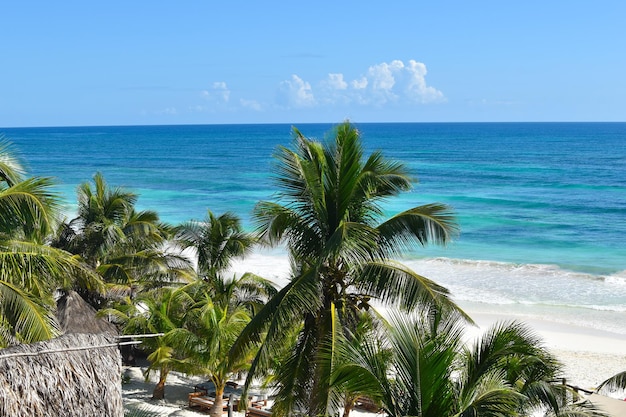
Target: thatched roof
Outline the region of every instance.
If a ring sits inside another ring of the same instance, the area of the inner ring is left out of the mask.
[[[92,334],[107,333],[118,334],[116,327],[102,318],[96,317],[96,310],[83,299],[79,294],[73,291],[70,291],[58,299],[57,304],[57,320],[63,333],[94,333]]]
[[[121,377],[122,371],[119,351],[116,345],[117,339],[110,335],[78,334],[68,334],[49,341],[21,345],[0,350],[0,416],[25,417],[39,416],[44,417],[95,416],[108,417],[124,417],[122,398]]]

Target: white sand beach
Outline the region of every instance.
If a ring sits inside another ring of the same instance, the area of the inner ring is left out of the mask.
[[[484,329],[497,322],[515,320],[524,322],[539,336],[543,339],[544,343],[564,365],[564,376],[568,383],[589,390],[593,390],[603,381],[619,372],[626,371],[626,336],[603,331],[541,320],[535,320],[512,315],[475,312],[462,305],[467,313],[473,318],[480,329]]]
[[[469,331],[477,336],[482,330],[497,322],[513,320],[523,321],[543,339],[546,345],[564,365],[564,373],[563,377],[567,379],[567,383],[588,390],[593,390],[600,382],[617,373],[626,370],[626,336],[570,325],[556,324],[548,321],[530,320],[514,315],[486,313],[473,311],[471,306],[463,306],[479,327]],[[156,380],[157,374],[153,373],[151,380],[146,382],[142,374],[142,366],[125,367],[125,373],[131,382],[123,385],[124,402],[127,408],[139,408],[157,412],[164,416],[183,416],[190,417],[204,414],[188,408],[188,395],[195,385],[206,380],[199,377],[190,377],[176,373],[171,373],[167,380],[166,391],[166,399],[161,401],[150,400]],[[356,409],[352,415],[357,417],[371,416],[374,414]],[[244,413],[233,413],[237,417],[242,417]]]
[[[596,329],[560,321],[534,306],[529,306],[519,309],[487,303],[458,301],[459,306],[476,322],[477,327],[468,329],[469,340],[478,336],[480,332],[497,322],[517,320],[527,324],[564,365],[564,376],[568,384],[592,391],[603,381],[613,375],[626,370],[626,335]],[[204,414],[188,408],[188,394],[193,391],[193,386],[207,379],[195,377],[189,377],[175,373],[169,375],[166,387],[166,399],[158,402],[150,400],[157,374],[153,374],[151,381],[144,381],[141,367],[128,367],[125,372],[130,378],[130,383],[123,385],[124,402],[130,407],[147,407],[166,416],[196,416]],[[280,256],[280,250],[255,252],[243,262],[235,263],[231,269],[233,274],[240,274],[246,271],[253,271],[275,282],[280,286],[287,282],[289,267],[288,259],[284,256]],[[351,415],[358,417],[372,416],[372,413],[356,410]],[[243,413],[234,413],[234,416],[243,416]]]
[[[130,366],[124,367],[124,374],[128,380],[122,386],[125,409],[130,410],[144,410],[149,411],[151,415],[174,417],[195,417],[208,414],[188,407],[188,394],[194,391],[194,385],[205,382],[206,378],[186,376],[173,371],[168,377],[165,392],[165,400],[151,400],[153,390],[158,378],[158,373],[153,373],[147,382],[143,376],[143,371],[148,363],[144,363],[137,366]],[[371,417],[377,414],[356,409],[350,413],[355,417]],[[240,412],[233,412],[233,417],[244,417],[246,413]],[[271,407],[271,398],[268,402],[268,408]]]

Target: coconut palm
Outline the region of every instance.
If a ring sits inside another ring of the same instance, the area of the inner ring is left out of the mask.
[[[135,300],[128,299],[114,308],[102,309],[99,314],[111,316],[118,324],[122,325],[124,334],[164,334],[156,337],[144,339],[141,348],[149,352],[148,359],[150,364],[145,373],[146,378],[155,370],[159,372],[159,379],[153,391],[152,399],[163,399],[165,395],[165,386],[169,373],[174,370],[185,372],[190,372],[194,365],[177,349],[177,340],[170,335],[184,325],[186,314],[194,303],[193,299],[181,288],[163,287],[141,293]]]
[[[97,278],[82,266],[79,261],[66,252],[46,246],[46,240],[53,228],[59,211],[59,196],[52,191],[53,181],[48,178],[22,178],[24,170],[15,152],[7,142],[0,142],[0,342],[0,346],[49,339],[58,333],[57,324],[54,318],[54,291],[60,288],[66,288],[78,281],[95,290],[101,288]]]
[[[251,356],[251,350],[236,358],[230,357],[228,353],[242,330],[250,322],[250,315],[249,310],[241,306],[234,309],[213,301],[209,293],[204,293],[189,311],[185,319],[185,326],[168,333],[167,338],[178,347],[194,366],[187,371],[193,374],[206,376],[215,386],[215,401],[209,412],[212,417],[221,417],[223,413],[223,395],[226,384],[233,375],[245,370],[249,367]]]
[[[185,249],[192,248],[197,258],[197,274],[200,279],[210,281],[227,270],[235,258],[242,257],[249,253],[255,241],[251,235],[244,232],[239,217],[229,212],[217,216],[209,210],[203,222],[191,221],[183,224],[177,228],[176,241]]]
[[[135,211],[137,195],[120,187],[111,188],[100,173],[95,173],[93,180],[93,186],[87,182],[80,185],[78,189],[78,216],[60,227],[53,245],[67,250],[80,256],[82,260],[92,267],[109,285],[109,294],[134,294],[142,289],[154,287],[181,280],[189,280],[192,274],[191,267],[187,259],[167,249],[167,240],[173,231],[171,227],[161,223],[157,214],[152,211]],[[101,308],[105,299],[82,288],[76,288],[77,292],[95,307]]]
[[[334,410],[328,400],[331,363],[320,354],[322,344],[334,345],[331,339],[335,333],[335,318],[340,328],[350,328],[358,312],[369,308],[372,302],[384,305],[396,305],[408,309],[430,304],[451,304],[447,290],[392,259],[399,257],[406,249],[430,243],[446,244],[458,232],[450,207],[440,204],[430,204],[412,208],[387,218],[381,204],[389,198],[411,189],[413,180],[404,164],[386,159],[380,152],[375,152],[365,159],[358,130],[346,121],[335,129],[333,139],[325,145],[306,138],[295,128],[295,149],[279,148],[276,154],[276,180],[279,190],[277,202],[261,202],[255,207],[254,214],[261,238],[271,246],[285,241],[293,264],[291,281],[253,319],[242,334],[231,354],[236,355],[247,346],[262,340],[263,344],[251,367],[248,382],[269,367],[274,352],[280,349],[285,329],[302,326],[299,338],[291,353],[292,372],[280,380],[274,412],[287,415],[298,409],[312,415],[332,414]]]
[[[361,345],[342,343],[339,349],[341,359],[333,374],[333,385],[344,390],[354,390],[375,400],[387,415],[428,417],[455,416],[530,416],[539,412],[545,416],[590,416],[602,415],[585,405],[562,404],[564,386],[551,383],[560,371],[560,365],[526,326],[519,323],[506,323],[498,324],[487,330],[472,347],[463,343],[463,327],[457,317],[442,318],[440,314],[414,316],[392,314],[386,326],[385,336],[377,340],[387,341],[385,347],[391,356],[380,356],[380,345],[372,343],[371,338]]]
[[[248,254],[256,242],[252,235],[243,231],[239,217],[229,212],[217,216],[208,210],[206,218],[203,222],[190,221],[177,227],[175,237],[175,241],[185,250],[191,250],[195,256],[197,264],[196,273],[199,280],[195,285],[186,287],[188,292],[208,293],[214,303],[224,306],[229,305],[234,309],[245,306],[253,316],[276,292],[275,286],[269,281],[252,273],[246,273],[239,277],[235,275],[231,277],[226,276],[228,269],[236,258],[241,258]]]

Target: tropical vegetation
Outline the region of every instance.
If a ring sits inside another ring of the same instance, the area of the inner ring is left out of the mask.
[[[73,289],[125,334],[154,334],[141,347],[150,363],[144,376],[159,373],[152,398],[163,399],[169,374],[173,371],[205,376],[214,384],[216,401],[209,413],[215,417],[222,415],[222,396],[227,382],[236,375],[246,373],[245,393],[255,379],[260,378],[274,390],[274,416],[349,414],[356,403],[367,399],[391,416],[487,416],[526,415],[534,410],[561,416],[593,415],[559,402],[563,393],[549,381],[560,371],[557,363],[524,326],[514,323],[491,329],[473,346],[464,345],[461,329],[472,321],[451,301],[448,290],[397,261],[405,251],[432,244],[448,244],[459,232],[451,207],[437,203],[421,205],[387,216],[384,201],[412,189],[415,180],[403,163],[386,158],[379,150],[366,156],[358,130],[348,122],[338,125],[327,142],[312,141],[295,128],[293,147],[279,147],[275,155],[276,200],[259,202],[254,210],[255,232],[246,232],[234,213],[215,214],[208,209],[205,219],[174,226],[163,223],[156,212],[136,209],[138,195],[120,187],[110,187],[100,172],[77,188],[77,215],[71,220],[61,218],[60,201],[51,178],[27,178],[21,162],[7,142],[0,145],[0,347],[52,338],[60,332],[55,316],[56,298]],[[275,246],[284,243],[291,262],[290,281],[281,289],[254,273],[230,274],[233,260],[247,256],[255,245]]]
[[[371,399],[389,416],[418,416],[422,417],[457,416],[568,416],[601,415],[585,404],[572,404],[563,400],[572,394],[565,385],[555,383],[555,379],[562,373],[561,366],[528,328],[519,322],[500,323],[488,329],[476,340],[468,343],[464,334],[467,328],[456,314],[444,314],[440,311],[430,310],[425,313],[408,315],[392,313],[377,337],[371,335],[356,345],[346,338],[339,344],[337,364],[333,371],[332,384],[335,401],[342,401],[341,392],[356,393]]]
[[[1,142],[0,148],[0,347],[50,339],[58,334],[58,324],[55,318],[55,307],[54,292],[59,289],[69,288],[78,284],[95,292],[102,291],[102,286],[97,276],[69,253],[49,246],[47,240],[54,228],[59,214],[60,198],[53,190],[53,181],[49,178],[34,177],[25,179],[23,166],[17,155],[7,142]]]
[[[450,207],[436,203],[410,208],[389,218],[385,217],[382,202],[412,188],[413,180],[406,166],[399,162],[387,159],[379,151],[365,157],[358,130],[347,122],[336,127],[332,140],[322,143],[306,138],[296,129],[293,149],[282,147],[276,152],[276,183],[279,190],[278,201],[258,203],[254,211],[260,237],[268,246],[285,242],[293,264],[291,280],[251,321],[241,335],[231,354],[236,357],[252,344],[262,343],[248,376],[248,383],[255,377],[268,371],[276,351],[281,350],[286,329],[299,328],[299,336],[279,374],[274,409],[280,416],[301,412],[307,415],[331,415],[336,412],[329,396],[333,353],[326,355],[322,346],[334,347],[337,338],[354,327],[359,314],[375,306],[399,307],[408,311],[418,307],[439,305],[455,309],[446,289],[395,261],[407,248],[433,243],[446,244],[457,234],[458,228]]]

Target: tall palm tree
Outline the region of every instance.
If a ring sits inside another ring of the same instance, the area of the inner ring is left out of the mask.
[[[278,202],[259,202],[254,211],[260,236],[268,244],[286,243],[293,263],[291,280],[253,319],[243,332],[232,352],[235,356],[249,345],[260,341],[264,342],[252,365],[248,380],[265,371],[271,363],[273,352],[280,349],[285,329],[302,326],[298,342],[291,351],[291,373],[280,378],[274,412],[288,415],[299,409],[309,415],[326,415],[335,412],[328,399],[331,362],[320,353],[324,343],[333,346],[333,340],[339,329],[350,329],[359,311],[366,310],[374,303],[412,309],[419,305],[442,304],[451,305],[447,290],[392,259],[401,255],[406,249],[430,243],[446,244],[458,231],[450,208],[441,204],[430,204],[412,208],[385,219],[382,204],[385,200],[411,188],[414,181],[403,163],[386,159],[379,151],[365,158],[359,132],[348,121],[335,128],[333,140],[325,144],[307,139],[295,128],[295,149],[279,148],[276,155]]]
[[[111,189],[100,172],[93,176],[93,186],[88,182],[81,184],[78,189],[78,216],[60,227],[53,245],[67,250],[80,256],[82,260],[92,267],[109,285],[110,293],[134,294],[143,289],[162,285],[180,280],[189,280],[191,275],[191,266],[185,258],[168,250],[167,241],[174,229],[160,222],[158,215],[152,211],[135,211],[137,194],[119,187]],[[81,295],[95,307],[100,308],[106,299],[83,288],[75,288]]]
[[[95,290],[100,289],[100,284],[96,277],[83,267],[81,263],[69,253],[47,246],[46,241],[55,224],[59,210],[59,197],[52,191],[53,181],[48,178],[21,178],[24,170],[9,143],[1,142],[0,148],[0,346],[23,342],[30,342],[48,339],[57,334],[58,328],[54,316],[54,290],[61,288],[66,288],[79,281]]]
[[[592,416],[601,414],[586,405],[562,404],[566,387],[551,383],[560,371],[560,365],[528,328],[519,323],[498,324],[487,330],[472,347],[463,342],[463,326],[455,315],[446,318],[437,313],[433,315],[408,316],[395,313],[391,315],[383,337],[379,335],[390,355],[381,357],[390,360],[381,360],[379,345],[370,338],[360,345],[342,343],[339,349],[340,363],[333,371],[333,385],[348,390],[357,390],[375,400],[388,416],[440,417],[445,416],[530,416],[540,412],[545,416]]]
[[[197,258],[197,274],[199,278],[209,281],[227,270],[235,258],[242,257],[249,253],[255,241],[251,235],[243,231],[240,219],[232,213],[227,212],[217,216],[209,210],[203,222],[191,221],[185,223],[178,227],[176,238],[178,243],[185,249],[192,248]]]

